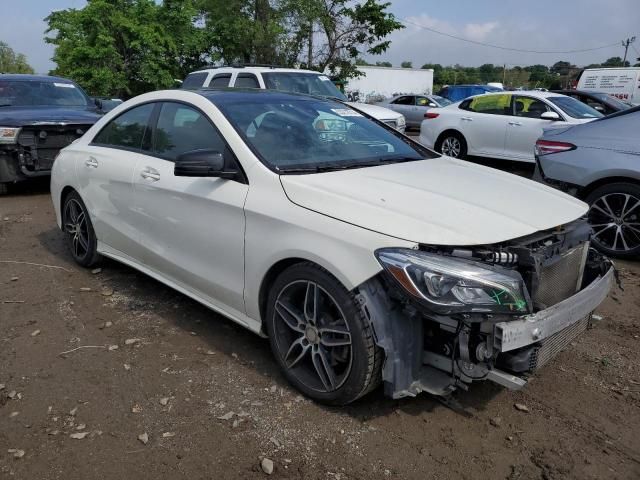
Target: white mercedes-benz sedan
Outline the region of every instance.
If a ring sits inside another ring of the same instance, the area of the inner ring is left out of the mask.
[[[53,166],[51,192],[58,221],[75,262],[89,268],[104,255],[141,271],[269,339],[275,358],[290,382],[305,394],[321,402],[346,405],[383,383],[387,395],[397,398],[424,392],[443,396],[484,378],[514,389],[526,384],[525,376],[539,369],[590,324],[592,312],[608,294],[614,270],[610,262],[588,246],[591,232],[584,218],[588,206],[580,201],[536,182],[433,153],[387,126],[342,103],[320,98],[279,92],[236,90],[173,91],[147,93],[124,103],[102,118],[79,140],[63,150]]]
[[[464,158],[468,155],[535,163],[534,151],[536,142],[543,133],[543,129],[554,128],[561,128],[592,121],[603,116],[600,112],[574,98],[559,94],[535,91],[489,93],[468,98],[460,102],[441,108],[432,108],[425,114],[421,126],[420,143],[446,155],[456,158]]]

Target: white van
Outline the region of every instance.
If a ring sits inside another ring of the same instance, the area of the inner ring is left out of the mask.
[[[583,71],[578,79],[577,90],[594,91],[606,93],[626,102],[636,105],[640,104],[640,67],[629,67],[625,68],[605,68],[587,69]]]

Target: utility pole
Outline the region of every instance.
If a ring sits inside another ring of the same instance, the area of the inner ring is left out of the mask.
[[[623,68],[625,66],[627,57],[628,49],[631,44],[635,42],[636,38],[635,36],[632,37],[622,41],[621,43],[625,50],[624,58],[622,64]]]
[[[503,67],[503,78],[502,83],[504,87],[506,80],[506,64],[504,64]]]

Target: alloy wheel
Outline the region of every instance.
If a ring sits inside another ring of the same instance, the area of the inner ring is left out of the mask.
[[[275,342],[277,351],[287,369],[302,383],[307,387],[318,392],[332,392],[341,387],[347,379],[351,370],[353,360],[352,339],[347,320],[335,299],[324,289],[314,281],[298,280],[285,286],[279,293],[276,300],[274,311]]]
[[[445,155],[455,158],[459,157],[462,149],[461,144],[458,138],[454,137],[448,137],[443,140],[441,148],[441,152]]]
[[[77,259],[83,259],[89,250],[89,228],[84,207],[75,199],[69,199],[65,205],[64,218],[65,222],[64,229],[68,236],[72,247],[72,252]]]
[[[588,215],[589,221],[593,229],[593,241],[613,251],[622,253],[634,250],[640,247],[640,199],[633,195],[625,193],[609,193],[598,198],[592,203]]]

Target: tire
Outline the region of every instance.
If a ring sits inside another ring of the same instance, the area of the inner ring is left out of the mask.
[[[585,200],[590,206],[588,217],[594,231],[592,243],[598,250],[610,256],[621,258],[627,258],[640,256],[640,185],[629,183],[613,183],[599,187],[587,195]]]
[[[97,264],[100,260],[100,256],[97,251],[97,239],[88,212],[84,203],[77,192],[73,191],[66,196],[63,203],[62,214],[62,219],[63,229],[70,252],[76,262],[83,267],[91,267]]]
[[[467,156],[467,143],[463,135],[457,132],[447,132],[439,138],[436,146],[436,150],[444,155],[454,158],[463,159]]]
[[[333,405],[344,405],[352,402],[373,390],[380,384],[383,353],[375,344],[372,327],[355,300],[355,296],[344,288],[336,278],[320,267],[311,263],[300,263],[290,267],[277,277],[269,292],[266,316],[266,327],[273,353],[285,376],[291,384],[307,396],[321,403]]]

